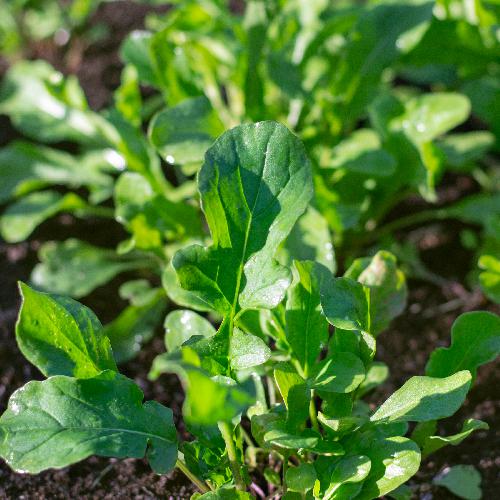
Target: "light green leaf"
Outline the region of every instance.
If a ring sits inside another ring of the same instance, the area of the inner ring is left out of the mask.
[[[424,458],[425,457],[448,445],[457,446],[471,434],[477,430],[486,430],[490,428],[487,423],[480,420],[473,419],[469,419],[464,422],[462,429],[459,433],[449,436],[441,436],[435,435],[426,437],[423,444],[423,448],[422,452]]]
[[[90,378],[107,369],[116,370],[109,340],[102,331],[102,325],[90,309],[69,298],[37,292],[21,282],[20,289],[23,300],[16,328],[16,336],[19,347],[27,359],[31,362],[46,376],[57,375],[68,375],[80,378]]]
[[[463,314],[453,323],[451,335],[451,346],[447,348],[438,348],[432,353],[426,368],[426,374],[433,377],[445,377],[460,370],[469,370],[474,377],[478,367],[496,358],[500,352],[500,317],[492,313],[483,311],[478,311]]]
[[[302,262],[294,261],[296,283],[289,289],[286,304],[286,338],[292,349],[294,357],[298,360],[304,371],[306,377],[318,358],[321,348],[328,341],[328,324],[321,311],[320,300],[320,291],[323,283],[331,278],[329,271],[317,263],[309,261]]]
[[[273,258],[279,245],[287,236],[298,218],[305,210],[312,195],[311,170],[301,142],[283,126],[273,122],[261,122],[256,124],[241,125],[223,134],[206,153],[205,162],[199,174],[199,188],[204,212],[211,231],[213,246],[206,248],[195,245],[177,252],[173,261],[181,286],[193,293],[221,314],[248,308],[273,308],[281,301],[291,280],[290,271],[277,263]],[[236,270],[228,274],[227,269]]]
[[[72,98],[70,88],[78,85],[74,77],[69,77],[65,80],[62,74],[57,71],[45,61],[21,61],[12,66],[5,77],[0,92],[0,112],[9,115],[14,125],[22,131],[25,135],[44,142],[56,142],[64,140],[70,140],[95,145],[110,145],[116,137],[116,132],[111,124],[98,114],[89,110],[80,95],[77,99]]]
[[[311,380],[312,387],[325,392],[346,393],[351,392],[359,386],[365,377],[365,368],[363,362],[356,356],[348,352],[339,352],[330,357],[325,360],[314,367]]]
[[[7,208],[2,215],[0,221],[0,234],[7,242],[12,243],[23,241],[29,237],[36,227],[46,220],[61,212],[73,212],[79,209],[84,209],[87,205],[85,201],[73,193],[68,193],[64,195],[54,191],[43,191],[29,194],[20,200],[14,203]]]
[[[254,335],[244,333],[237,328],[235,328],[230,342],[229,355],[230,363],[233,370],[243,370],[264,364],[271,357],[271,351],[264,341],[260,338]]]
[[[149,48],[153,34],[147,31],[135,30],[128,35],[121,46],[120,51],[120,56],[125,63],[135,67],[137,69],[139,78],[142,84],[157,85],[157,79]]]
[[[291,491],[305,493],[313,488],[317,478],[316,471],[313,464],[307,463],[301,463],[299,466],[287,469],[285,480],[286,480],[287,488]]]
[[[415,376],[411,378],[399,389],[390,396],[377,410],[371,417],[371,421],[384,421],[388,422],[397,421],[410,421],[421,422],[431,420],[436,420],[453,415],[464,401],[471,383],[471,375],[469,371],[465,370],[445,378],[436,378],[420,376]]]
[[[371,462],[371,468],[369,476],[364,482],[362,492],[355,498],[358,500],[371,500],[382,496],[392,491],[404,483],[418,471],[420,464],[420,452],[418,446],[411,440],[400,436],[396,436],[378,440],[373,440],[368,443],[359,450],[370,458]]]
[[[104,284],[123,271],[131,270],[143,267],[151,267],[151,262],[144,259],[119,257],[113,250],[96,247],[77,239],[69,239],[63,242],[47,242],[40,248],[39,257],[41,263],[36,265],[31,276],[31,280],[38,288],[63,295],[67,295],[77,298],[87,295],[95,288]]]
[[[129,65],[126,65],[122,71],[121,78],[121,83],[114,94],[115,106],[125,119],[136,127],[140,127],[142,121],[141,117],[142,99],[138,78],[138,72],[135,66]]]
[[[177,440],[171,410],[153,401],[142,404],[143,394],[135,383],[118,373],[108,371],[95,378],[80,380],[64,376],[54,376],[42,382],[34,381],[28,383],[11,396],[8,408],[0,419],[0,432],[4,434],[0,445],[0,454],[13,469],[19,472],[37,473],[50,468],[61,468],[84,459],[91,455],[122,458],[141,458],[146,455],[152,468],[158,473],[166,473],[174,467],[177,457]]]
[[[370,332],[375,335],[379,333],[387,327],[391,321],[403,311],[406,305],[407,295],[406,279],[402,271],[398,269],[396,259],[389,251],[379,251],[374,257],[357,259],[353,263],[345,273],[346,277],[356,280],[370,289]]]
[[[483,270],[479,276],[481,287],[488,298],[497,303],[500,303],[500,260],[491,255],[482,255],[479,260],[478,266]]]
[[[323,282],[321,292],[321,305],[324,313],[328,321],[336,327],[348,330],[359,330],[370,331],[370,317],[369,313],[370,295],[370,290],[359,283],[349,278],[333,278]]]
[[[381,147],[381,142],[376,132],[370,129],[359,129],[353,133],[346,139],[333,148],[331,155],[326,162],[324,159],[321,166],[325,168],[343,169],[347,171],[371,176],[380,177],[390,176],[395,172],[396,166],[396,162],[393,156]]]
[[[102,333],[107,336],[111,343],[114,358],[117,363],[123,363],[133,358],[140,352],[143,345],[153,337],[155,329],[160,323],[164,315],[166,308],[166,298],[162,289],[157,289],[152,291],[154,295],[148,295],[148,300],[138,305],[131,305],[127,307],[111,322],[105,325]]]
[[[458,465],[446,469],[432,480],[434,484],[444,487],[457,496],[466,500],[480,500],[482,497],[482,492],[480,487],[481,481],[481,476],[474,466],[468,465]]]
[[[150,123],[148,133],[151,142],[166,161],[171,164],[185,164],[201,162],[207,149],[211,146],[214,141],[224,130],[223,125],[209,101],[206,97],[202,96],[188,99],[155,115]]]
[[[358,483],[364,480],[369,474],[371,467],[371,461],[367,456],[361,455],[349,455],[341,458],[337,463],[331,475],[330,484],[327,489],[324,496],[324,500],[329,500],[335,498],[341,499],[342,497],[341,490],[343,485],[353,483]]]
[[[198,500],[253,500],[254,497],[250,494],[239,490],[233,486],[223,486],[215,491],[211,491],[202,495],[192,498]]]
[[[360,398],[367,393],[380,385],[386,381],[389,375],[389,368],[385,363],[381,362],[373,362],[367,372],[364,380],[360,385],[356,394],[356,396]]]
[[[210,322],[202,316],[190,310],[177,310],[169,313],[166,318],[164,323],[165,331],[165,341],[166,347],[169,352],[176,350],[185,342],[193,336],[211,337],[217,332]]]
[[[495,142],[495,136],[487,131],[474,131],[470,132],[457,134],[450,134],[446,136],[436,144],[444,152],[448,164],[456,169],[461,171],[475,161],[483,157],[485,153],[493,147]]]

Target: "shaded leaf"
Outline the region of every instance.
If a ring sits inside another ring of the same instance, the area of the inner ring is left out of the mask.
[[[482,498],[482,492],[480,486],[481,480],[481,476],[474,466],[468,465],[458,465],[446,469],[433,479],[433,483],[446,488],[460,498],[468,500],[478,500]]]

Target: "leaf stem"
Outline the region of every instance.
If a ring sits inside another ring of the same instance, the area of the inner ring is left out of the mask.
[[[218,426],[226,445],[229,461],[236,487],[241,491],[245,491],[246,487],[242,477],[240,469],[241,467],[240,461],[239,461],[236,448],[232,429],[230,424],[226,422],[219,422]]]
[[[314,391],[312,391],[311,394],[311,398],[309,406],[309,414],[312,426],[315,431],[319,432],[319,426],[317,418],[316,407],[314,401]]]
[[[176,467],[203,493],[206,493],[210,491],[207,485],[193,474],[188,468],[184,461],[179,458],[176,463]]]

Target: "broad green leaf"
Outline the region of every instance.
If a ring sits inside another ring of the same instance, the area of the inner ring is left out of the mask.
[[[273,308],[281,301],[291,280],[291,272],[273,259],[279,245],[287,236],[300,215],[304,212],[312,195],[311,169],[301,142],[283,126],[273,122],[261,122],[256,124],[241,125],[223,134],[206,153],[205,161],[199,174],[199,188],[204,212],[212,235],[213,245],[207,248],[195,245],[177,252],[173,261],[181,286],[195,294],[220,314],[228,314],[242,308]],[[235,271],[228,274],[228,268]]]
[[[313,488],[317,477],[316,471],[313,464],[307,463],[303,463],[298,466],[288,469],[285,477],[287,488],[291,491],[305,493]]]
[[[427,456],[448,445],[457,446],[471,434],[477,430],[486,430],[490,428],[487,423],[480,420],[473,419],[469,419],[464,422],[462,429],[459,433],[449,436],[432,435],[425,438],[423,445],[422,453],[423,457]]]
[[[337,327],[333,336],[331,337],[329,345],[329,353],[336,353],[349,352],[360,358],[363,362],[366,368],[369,368],[372,364],[376,349],[376,342],[375,337],[368,333],[363,331],[353,330],[344,330]]]
[[[495,302],[500,303],[500,260],[491,255],[482,255],[479,260],[478,264],[482,271],[479,276],[481,287],[488,298]]]
[[[346,393],[351,392],[359,386],[365,377],[365,368],[363,362],[356,356],[348,352],[338,352],[331,357],[320,363],[314,367],[311,380],[312,387],[321,391],[339,393]]]
[[[21,283],[20,288],[23,300],[16,328],[16,336],[18,344],[25,357],[31,362],[46,376],[57,375],[68,375],[80,378],[94,377],[104,370],[116,370],[109,340],[102,331],[102,325],[90,309],[69,298],[38,292]]]
[[[372,422],[383,421],[387,422],[400,421],[410,421],[421,422],[431,420],[436,420],[453,415],[463,403],[471,383],[471,375],[469,371],[464,370],[445,378],[437,378],[421,376],[415,376],[411,378],[399,389],[390,396],[377,410],[371,417]]]
[[[300,385],[304,383],[304,379],[299,375],[291,363],[277,363],[274,369],[274,377],[280,393],[287,408],[289,408],[289,404],[288,401],[290,390],[293,386]]]
[[[433,140],[466,120],[470,112],[470,103],[467,97],[461,94],[455,93],[442,93],[436,92],[431,94],[426,94],[412,98],[405,102],[405,112],[392,126],[401,130],[416,144],[422,144]]]
[[[337,328],[341,328],[347,330],[361,330],[370,331],[370,316],[369,312],[370,302],[370,289],[349,278],[332,278],[322,283],[321,296],[321,305],[324,313],[328,321]]]
[[[38,288],[63,295],[67,295],[78,298],[88,295],[95,288],[102,285],[124,271],[151,266],[151,262],[134,258],[119,257],[113,250],[96,247],[82,241],[74,239],[69,239],[63,242],[47,242],[40,248],[39,255],[40,263],[36,265],[31,276],[31,280]]]
[[[223,125],[207,98],[203,96],[184,100],[175,106],[166,109],[155,115],[150,123],[148,133],[151,142],[166,161],[171,164],[185,164],[201,162],[207,149],[211,146],[214,141],[224,130]]]
[[[386,494],[392,491],[405,482],[417,472],[419,468],[421,458],[418,446],[411,440],[400,436],[396,436],[378,440],[373,440],[367,443],[358,450],[365,455],[371,460],[371,468],[369,476],[364,482],[362,491],[355,499],[364,500],[370,500],[381,497]]]
[[[405,277],[402,271],[398,269],[395,256],[386,251],[379,251],[374,257],[357,259],[353,263],[345,273],[346,277],[356,280],[370,289],[370,332],[375,335],[379,333],[389,325],[390,321],[399,315],[405,309],[407,297],[407,289]]]
[[[2,215],[0,221],[0,234],[7,242],[12,243],[23,241],[29,237],[36,227],[46,220],[61,212],[73,212],[83,209],[87,206],[86,202],[78,196],[73,193],[68,193],[64,195],[54,191],[42,191],[29,194],[23,198],[9,206]]]
[[[0,454],[13,469],[19,472],[37,473],[50,468],[61,468],[84,459],[91,455],[122,458],[138,458],[147,457],[153,470],[158,473],[166,473],[174,467],[177,457],[177,439],[171,410],[153,401],[143,403],[143,394],[134,382],[115,372],[107,371],[94,378],[80,380],[64,376],[54,376],[42,382],[34,381],[28,383],[11,396],[8,408],[0,419],[0,432],[4,434],[0,445]]]
[[[169,313],[165,319],[164,325],[165,329],[165,343],[168,351],[170,352],[178,348],[193,336],[197,336],[210,337],[215,335],[216,331],[212,324],[202,316],[190,310],[177,310]]]
[[[325,168],[343,169],[350,172],[378,177],[384,177],[394,174],[396,166],[396,162],[393,156],[381,147],[381,142],[377,134],[372,129],[361,129],[354,132],[346,139],[336,146],[327,160],[322,160],[321,166]]]
[[[73,99],[69,90],[71,86],[77,85],[75,77],[69,77],[65,80],[62,74],[56,71],[46,61],[38,60],[36,61],[21,61],[12,66],[4,79],[0,92],[0,112],[9,115],[14,125],[26,135],[35,139],[46,142],[55,142],[65,140],[71,140],[96,145],[109,145],[116,137],[116,132],[111,124],[98,114],[89,110],[85,102],[81,102],[80,95],[78,100]]]
[[[300,217],[287,238],[280,252],[280,262],[286,265],[291,265],[293,260],[297,260],[302,261],[307,260],[314,261],[326,267],[335,275],[336,269],[335,251],[333,246],[332,237],[328,223],[325,217],[310,205],[304,214]]]
[[[138,305],[131,305],[127,307],[111,322],[105,325],[102,333],[107,336],[111,343],[114,358],[117,363],[123,363],[133,358],[140,352],[143,345],[153,337],[155,329],[161,322],[166,309],[166,298],[162,289],[157,289],[153,291],[153,295],[149,295],[148,300]]]
[[[437,143],[440,149],[442,149],[446,157],[447,163],[451,166],[461,171],[475,161],[483,157],[485,153],[493,147],[495,140],[494,135],[487,131],[474,131],[465,133],[447,135]]]
[[[163,373],[169,372],[178,374],[185,388],[186,396],[183,408],[183,416],[190,425],[200,425],[207,426],[214,425],[221,421],[228,422],[239,415],[255,402],[256,396],[255,387],[252,380],[248,379],[240,384],[228,377],[218,376],[211,377],[208,372],[200,367],[200,359],[196,352],[189,347],[183,347],[180,351],[180,360],[178,354],[174,357],[170,354],[164,354],[157,356],[153,362],[149,377],[155,379]]]
[[[142,121],[141,116],[142,98],[139,85],[137,69],[131,65],[126,65],[122,71],[120,85],[114,94],[115,106],[125,119],[136,127],[140,127]]]
[[[149,49],[151,40],[153,36],[152,32],[135,30],[128,35],[121,46],[120,51],[120,56],[124,62],[136,68],[141,83],[152,85],[157,85],[157,79],[154,66],[151,59]]]
[[[500,212],[500,193],[487,194],[486,192],[469,196],[446,208],[448,216],[470,223],[480,225],[486,227],[491,224],[497,219]]]
[[[198,236],[202,233],[197,209],[193,206],[182,201],[176,202],[171,201],[162,194],[155,192],[153,186],[143,175],[133,172],[127,172],[122,174],[116,183],[114,195],[117,220],[123,224],[132,234],[133,246],[144,250],[159,249],[167,239],[178,239],[190,236]]]
[[[192,497],[193,499],[200,500],[253,500],[254,497],[250,494],[239,490],[233,486],[226,486],[219,488],[215,491],[211,491],[199,496]]]
[[[306,378],[315,363],[322,347],[328,341],[328,324],[321,311],[320,300],[320,291],[323,283],[330,278],[330,273],[319,264],[309,261],[294,261],[295,277],[296,283],[289,289],[286,304],[286,337],[295,357],[303,368]]]
[[[64,185],[74,188],[86,186],[94,190],[109,190],[112,184],[112,178],[104,172],[106,166],[112,166],[109,161],[99,164],[87,162],[84,157],[77,158],[67,153],[50,148],[31,144],[27,142],[16,141],[0,149],[0,202],[2,203],[12,198],[26,194],[31,191],[51,185]],[[113,159],[116,154],[113,150],[102,150],[103,156]]]
[[[500,318],[495,314],[484,311],[478,311],[463,314],[453,323],[451,335],[451,346],[447,348],[438,348],[432,353],[426,368],[426,374],[432,377],[445,377],[460,370],[469,370],[474,377],[478,367],[496,358],[500,352]]]
[[[335,498],[342,499],[342,485],[348,485],[352,483],[361,483],[368,475],[371,468],[371,461],[367,456],[361,455],[350,455],[342,457],[336,465],[331,475],[330,484],[325,492],[324,500],[330,500]]]
[[[386,381],[389,375],[389,368],[385,363],[381,362],[373,362],[367,372],[364,380],[360,385],[356,394],[356,396],[360,398],[367,393],[380,385]]]
[[[434,484],[444,487],[457,496],[466,500],[480,500],[482,497],[482,492],[480,487],[481,481],[481,476],[474,466],[470,465],[458,465],[450,468],[447,468],[433,479]]]
[[[411,500],[413,492],[411,488],[406,484],[403,484],[399,486],[394,490],[388,493],[389,498],[391,498],[394,500]]]
[[[229,353],[230,364],[233,370],[244,370],[255,366],[259,366],[265,363],[271,356],[271,352],[269,348],[261,338],[254,335],[242,332],[239,328],[235,328],[230,342]]]

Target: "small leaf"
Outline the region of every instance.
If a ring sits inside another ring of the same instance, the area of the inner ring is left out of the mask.
[[[196,500],[253,500],[253,496],[246,492],[238,490],[235,486],[223,486],[215,491],[211,491],[204,494],[196,497]]]
[[[483,157],[486,152],[493,147],[495,140],[494,135],[487,131],[474,131],[470,132],[457,134],[449,134],[437,143],[439,147],[443,151],[446,157],[447,163],[459,171],[463,171],[475,161]]]
[[[364,395],[380,385],[386,381],[389,375],[389,368],[385,363],[381,362],[373,362],[367,372],[364,380],[360,385],[356,394],[357,397],[360,398]]]
[[[361,330],[370,331],[370,327],[369,304],[370,300],[369,289],[354,280],[347,278],[331,278],[333,279],[323,281],[321,292],[321,305],[324,313],[328,321],[336,327],[348,330]]]
[[[447,348],[438,348],[432,354],[426,367],[426,373],[433,377],[445,377],[460,370],[469,370],[474,377],[478,367],[496,358],[500,352],[500,318],[491,312],[477,311],[463,314],[453,323],[451,337],[451,346]]]
[[[367,456],[361,455],[351,455],[340,458],[340,459],[335,466],[331,475],[330,484],[325,492],[324,499],[327,500],[334,498],[342,499],[342,486],[346,484],[362,482],[369,474],[371,467],[371,461]]]
[[[466,500],[479,500],[482,498],[482,494],[480,486],[481,482],[481,476],[474,466],[466,465],[458,465],[446,469],[432,480],[434,484],[444,487],[457,496]]]
[[[411,378],[385,401],[371,417],[372,421],[384,421],[388,422],[399,421],[410,421],[421,422],[431,420],[436,420],[453,415],[464,401],[471,383],[471,375],[469,371],[465,370],[445,378],[436,378],[420,376],[415,376]]]
[[[365,376],[365,370],[363,362],[356,356],[347,352],[339,352],[315,366],[311,383],[313,388],[326,392],[343,393],[353,392],[361,383]]]
[[[202,96],[188,99],[155,115],[150,123],[148,134],[152,144],[156,147],[161,156],[170,164],[185,164],[201,162],[207,149],[211,146],[214,141],[224,130],[222,123],[206,97]]]
[[[356,259],[346,272],[345,276],[349,278],[354,279],[370,289],[370,312],[371,328],[370,332],[375,335],[379,333],[389,325],[390,321],[399,315],[404,309],[406,305],[407,295],[407,289],[405,277],[401,270],[397,268],[396,258],[390,253],[385,251],[380,251],[372,258],[368,258]]]
[[[7,242],[12,243],[23,241],[29,237],[36,227],[46,220],[61,212],[73,212],[79,209],[84,209],[87,205],[85,201],[73,193],[69,193],[62,195],[54,191],[43,191],[29,194],[20,200],[9,206],[4,212],[0,221],[0,234]]]
[[[481,287],[488,298],[497,303],[500,303],[500,260],[491,255],[482,255],[479,260],[479,267],[483,270],[479,276]]]
[[[210,322],[202,316],[190,310],[177,310],[169,313],[166,318],[164,323],[165,331],[165,344],[169,352],[176,350],[185,342],[195,335],[206,337],[211,337],[217,332]]]
[[[102,285],[124,271],[151,266],[151,262],[145,260],[121,258],[113,250],[96,247],[82,241],[74,239],[69,239],[63,242],[47,242],[39,250],[40,263],[36,265],[31,276],[31,280],[37,287],[47,291],[79,298],[87,295],[98,286]]]
[[[58,375],[69,375],[81,378],[94,377],[104,370],[116,370],[109,340],[102,331],[102,325],[90,309],[69,298],[37,292],[21,282],[20,287],[23,300],[16,328],[16,336],[18,344],[25,357],[36,366],[45,376]]]
[[[313,464],[303,463],[298,466],[288,469],[285,478],[288,490],[292,491],[304,493],[312,489],[317,478],[316,472]]]
[[[271,357],[271,352],[269,348],[261,338],[253,335],[244,333],[235,327],[231,338],[229,356],[231,366],[233,370],[244,370],[255,366],[259,366],[266,362]]]
[[[154,471],[158,473],[165,473],[174,468],[177,457],[177,440],[171,410],[154,401],[143,403],[143,394],[134,382],[115,372],[106,371],[97,377],[80,380],[64,376],[54,376],[42,382],[31,381],[11,396],[8,408],[0,419],[0,430],[5,434],[0,446],[0,454],[13,469],[19,472],[37,473],[50,468],[61,468],[84,459],[91,455],[121,458],[141,458],[146,455]]]

